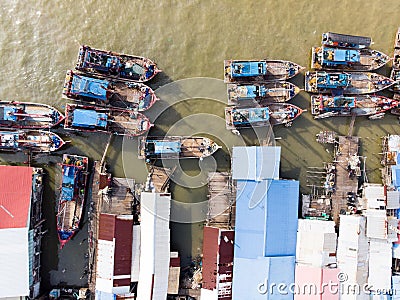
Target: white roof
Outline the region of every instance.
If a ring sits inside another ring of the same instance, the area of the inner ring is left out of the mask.
[[[170,202],[171,198],[170,194],[165,194],[141,192],[141,241],[140,264],[140,270],[137,294],[139,299],[166,299],[168,287],[168,280],[170,257],[170,231],[169,227],[170,213]]]
[[[369,266],[369,272],[368,283],[374,291],[385,289],[389,291],[391,287],[391,277],[392,273],[391,269],[392,265],[392,243],[386,241],[376,240],[371,240],[370,243]]]
[[[236,180],[252,180],[275,179],[279,179],[279,174],[281,147],[265,146],[258,146],[244,147],[240,147],[233,147],[232,160],[232,178]]]
[[[140,225],[134,225],[133,228],[132,250],[132,254],[131,273],[131,282],[139,282],[140,264]]]
[[[363,191],[364,197],[367,201],[367,208],[373,209],[377,209],[381,207],[382,206],[386,206],[385,199],[386,199],[384,191],[384,186],[380,184],[365,184],[364,187]]]
[[[371,238],[382,239],[387,239],[388,231],[388,226],[387,221],[386,210],[380,210],[370,209],[366,211],[367,221],[367,237]]]
[[[0,229],[0,298],[27,296],[29,295],[29,260],[28,237],[28,228],[11,228],[7,229]]]
[[[97,249],[97,255],[96,278],[96,290],[108,293],[113,293],[113,275],[114,263],[115,243],[115,239],[112,241],[102,240],[98,240]]]
[[[399,209],[400,207],[400,191],[396,191],[398,190],[394,191],[387,191],[387,209]]]

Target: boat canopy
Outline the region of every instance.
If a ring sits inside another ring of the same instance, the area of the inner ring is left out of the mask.
[[[74,74],[71,87],[71,93],[81,96],[99,99],[105,101],[107,100],[106,93],[110,83],[106,80],[102,80]]]
[[[74,200],[73,198],[75,186],[75,179],[76,167],[72,166],[68,166],[64,165],[62,169],[63,173],[61,195],[60,197],[61,201],[69,201]]]
[[[255,123],[269,120],[269,111],[268,107],[263,107],[261,108],[253,108],[233,109],[233,116],[234,124]]]
[[[360,62],[360,55],[359,51],[355,50],[345,49],[325,48],[325,46],[322,51],[323,59],[322,64],[328,66],[343,65],[347,65]]]
[[[179,141],[151,141],[154,147],[154,153],[157,154],[167,154],[180,153],[181,151],[181,142]]]
[[[350,75],[345,73],[336,73],[332,74],[324,72],[320,73],[318,71],[317,76],[317,87],[320,88],[333,88],[331,89],[338,88],[342,88],[347,87],[350,81]]]
[[[0,134],[0,146],[4,148],[18,148],[18,143],[19,135],[20,134],[6,131],[1,131]]]
[[[2,116],[2,120],[9,121],[15,121],[17,120],[17,116],[14,114],[19,111],[18,110],[18,109],[14,107],[10,107],[4,106],[2,107],[0,107],[0,116]]]
[[[231,76],[234,77],[249,77],[254,76],[265,75],[267,72],[267,63],[264,61],[244,61],[242,62],[232,62],[231,67]]]
[[[332,110],[338,109],[349,108],[354,108],[356,105],[356,101],[355,97],[336,96],[336,97],[331,98],[330,96],[328,99],[324,99],[321,105],[324,109],[334,109]]]
[[[327,45],[345,47],[359,48],[363,48],[370,47],[372,43],[372,39],[370,37],[341,34],[329,32],[322,34],[322,43]]]
[[[92,128],[97,127],[101,127],[106,128],[108,119],[108,117],[106,113],[101,113],[94,111],[96,110],[79,109],[75,109],[73,112],[73,119],[72,124],[73,126],[82,127]]]
[[[261,97],[265,96],[265,88],[262,86],[250,85],[247,85],[243,86],[239,86],[236,90],[238,99],[253,99],[256,97]]]
[[[85,67],[93,67],[101,71],[118,70],[120,69],[121,65],[120,59],[116,56],[108,55],[94,51],[88,51],[86,53],[83,65]]]

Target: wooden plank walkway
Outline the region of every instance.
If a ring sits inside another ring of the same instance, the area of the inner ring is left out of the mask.
[[[348,165],[349,161],[354,155],[358,155],[359,141],[359,137],[349,136],[339,136],[338,141],[338,145],[336,151],[334,160],[336,168],[336,181],[335,190],[332,196],[332,217],[335,222],[336,226],[339,226],[339,214],[347,211],[348,207],[347,202],[347,196],[350,191],[356,193],[358,188],[358,176],[349,176]]]

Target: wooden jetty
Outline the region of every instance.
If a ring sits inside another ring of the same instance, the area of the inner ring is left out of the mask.
[[[336,226],[339,226],[339,215],[344,214],[348,212],[348,204],[347,206],[348,195],[352,193],[356,194],[358,189],[358,176],[359,174],[357,169],[354,177],[349,169],[349,165],[354,159],[356,156],[358,159],[359,138],[354,136],[339,136],[337,146],[335,150],[335,154],[334,161],[336,169],[336,182],[334,191],[331,196],[332,204],[332,217],[335,222]]]
[[[330,143],[332,144],[336,142],[337,133],[333,131],[323,130],[325,131],[321,131],[317,134],[316,135],[316,141],[319,143]]]
[[[176,168],[175,166],[172,170],[168,168],[160,167],[152,165],[148,165],[148,169],[149,173],[147,181],[145,190],[151,191],[155,191],[157,193],[163,193],[168,192],[170,180]]]
[[[235,211],[236,207],[235,203],[236,197],[236,190],[232,182],[231,174],[227,172],[210,172],[208,178],[208,187],[209,191],[208,198],[209,198],[208,202],[207,225],[222,228],[232,229],[235,225]]]

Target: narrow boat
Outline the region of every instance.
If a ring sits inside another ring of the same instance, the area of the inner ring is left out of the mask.
[[[382,75],[374,73],[366,72],[317,72],[307,72],[305,78],[305,91],[313,93],[329,93],[336,92],[344,94],[359,94],[374,93],[382,90],[394,84],[393,80]]]
[[[77,63],[75,69],[92,74],[96,74],[100,76],[111,76],[125,80],[131,81],[144,82],[148,81],[154,77],[157,74],[161,72],[153,61],[147,58],[139,56],[127,55],[109,51],[92,48],[86,45],[82,45],[79,50]]]
[[[382,96],[369,95],[347,96],[312,95],[311,98],[311,112],[315,119],[319,119],[337,116],[371,116],[382,115],[389,110],[398,106],[399,102],[395,100]]]
[[[141,113],[117,108],[89,106],[85,105],[67,104],[65,113],[66,115],[64,127],[65,129],[72,130],[94,132],[102,132],[115,134],[119,135],[136,136],[142,135],[150,129],[152,125],[147,117]]]
[[[64,154],[61,166],[62,170],[62,179],[61,190],[58,202],[57,219],[57,230],[60,243],[60,249],[62,249],[65,245],[75,234],[79,230],[79,226],[85,202],[88,173],[88,158],[83,156]]]
[[[395,94],[395,98],[398,97],[400,97],[400,69],[398,69],[392,68],[392,69],[391,73],[390,78],[395,81],[391,88]]]
[[[239,105],[237,106],[245,105],[252,106],[248,103],[256,102],[262,105],[262,103],[281,102],[287,102],[298,94],[302,90],[295,85],[289,82],[283,81],[276,81],[272,82],[261,83],[247,84],[227,84],[228,102],[229,105]]]
[[[299,116],[303,111],[302,109],[294,105],[285,103],[273,103],[262,107],[241,108],[239,107],[226,107],[225,112],[226,128],[229,130],[233,130],[243,128],[264,127],[262,126],[284,124],[291,125],[291,122]]]
[[[40,129],[51,128],[63,121],[64,117],[58,110],[51,106],[44,104],[27,102],[7,101],[0,101],[0,127],[7,128],[30,129]]]
[[[49,131],[35,130],[0,130],[0,150],[3,151],[17,152],[18,151],[30,151],[34,152],[47,153],[55,151],[61,148],[65,143],[58,135],[54,133]]]
[[[117,80],[101,79],[92,75],[90,76],[80,72],[69,70],[67,72],[63,90],[63,96],[74,100],[92,103],[103,106],[108,105],[116,107],[132,109],[140,111],[144,111],[150,108],[158,99],[151,88],[142,83],[136,82],[129,82]]]
[[[363,71],[370,71],[375,70],[383,66],[390,61],[390,57],[382,52],[366,48],[367,49],[354,49],[336,48],[324,46],[320,47],[312,47],[312,57],[311,68],[318,70],[324,69],[327,70],[340,70]]]
[[[205,137],[198,137],[194,136],[190,137],[178,136],[168,136],[166,137],[143,137],[139,140],[138,151],[138,157],[141,159],[151,160],[152,159],[164,159],[197,158],[202,159],[211,155],[217,151],[221,147],[216,143],[210,139]]]
[[[397,31],[394,46],[394,51],[393,64],[393,68],[400,69],[400,26]]]
[[[372,43],[372,39],[370,37],[351,35],[336,33],[331,32],[327,32],[322,34],[322,45],[347,48],[362,49],[370,47]]]
[[[235,82],[258,82],[280,80],[285,80],[293,77],[305,68],[293,62],[283,60],[264,60],[254,61],[250,60],[246,61],[236,60],[224,60],[224,82],[228,83]]]

